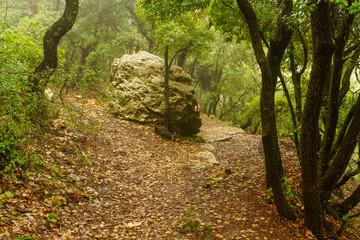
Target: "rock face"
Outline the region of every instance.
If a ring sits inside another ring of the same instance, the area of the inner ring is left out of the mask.
[[[112,65],[114,74],[114,79],[109,88],[109,92],[113,99],[110,105],[112,112],[120,118],[146,123],[163,123],[164,101],[164,60],[159,57],[143,51],[141,51],[133,55],[125,55],[120,59],[115,59]],[[177,66],[171,66],[170,79],[169,83],[170,89],[170,113],[171,117],[170,124],[170,130],[175,131],[183,135],[190,135],[198,133],[201,126],[201,119],[198,111],[196,111],[197,103],[192,85],[190,76]]]

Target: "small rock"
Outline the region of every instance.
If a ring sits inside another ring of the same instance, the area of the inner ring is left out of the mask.
[[[214,154],[208,151],[201,151],[203,152],[199,152],[195,155],[199,158],[204,161],[206,161],[211,164],[218,165],[219,163],[216,158]]]
[[[140,222],[130,222],[126,225],[130,228],[133,228],[141,226],[142,223]]]
[[[203,149],[210,151],[214,151],[215,149],[215,147],[211,144],[205,144],[201,147],[203,147]]]
[[[45,96],[48,100],[52,100],[54,94],[52,90],[48,88],[49,89],[45,89],[45,93],[44,91],[45,95]]]

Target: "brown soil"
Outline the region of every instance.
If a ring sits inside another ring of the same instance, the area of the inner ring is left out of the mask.
[[[202,116],[203,125],[200,134],[209,140],[215,139],[217,131],[224,141],[215,141],[211,143],[197,143],[187,139],[166,140],[155,134],[154,127],[118,119],[109,114],[104,104],[91,99],[77,98],[73,96],[67,100],[78,105],[85,111],[85,118],[77,116],[71,125],[71,115],[61,117],[55,121],[51,133],[35,138],[34,143],[43,159],[43,164],[39,163],[24,176],[23,171],[16,172],[18,181],[2,176],[2,191],[9,191],[14,194],[14,198],[6,199],[0,209],[0,239],[25,238],[27,233],[35,239],[207,239],[314,239],[301,221],[288,221],[277,214],[274,205],[266,203],[264,161],[260,136],[241,133],[234,133],[234,129],[216,120]],[[283,156],[287,166],[294,170],[289,173],[294,184],[298,184],[298,167],[295,160],[296,156],[290,142],[282,141]],[[206,160],[197,158],[197,153],[205,150],[214,153],[219,164],[210,164]],[[295,195],[293,202],[301,210],[301,200]],[[73,127],[73,123],[80,123],[81,118],[86,126]],[[101,126],[89,133],[92,128],[98,122]],[[184,224],[192,225],[193,229],[183,227]],[[207,234],[206,230],[211,228],[213,233]],[[231,136],[222,138],[227,131]],[[190,214],[186,219],[184,211]]]

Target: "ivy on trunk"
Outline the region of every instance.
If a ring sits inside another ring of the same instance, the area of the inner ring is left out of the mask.
[[[35,69],[32,76],[30,78],[30,87],[33,92],[42,92],[48,81],[44,81],[41,85],[41,80],[46,78],[46,76],[51,75],[58,65],[58,60],[57,47],[62,37],[71,29],[75,22],[79,9],[79,0],[66,0],[65,10],[61,17],[46,31],[44,36],[43,43],[44,57],[42,61]]]

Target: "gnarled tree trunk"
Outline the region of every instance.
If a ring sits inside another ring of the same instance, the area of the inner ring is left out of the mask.
[[[274,109],[274,101],[275,89],[280,67],[284,52],[291,39],[292,32],[288,24],[282,20],[292,13],[293,5],[291,0],[282,1],[283,5],[283,10],[278,20],[276,32],[270,41],[270,45],[268,50],[268,54],[266,57],[263,47],[259,28],[256,15],[250,3],[246,0],[237,0],[237,3],[246,20],[249,30],[253,49],[259,66],[261,70],[262,78],[261,100],[260,103],[262,127],[262,139],[265,156],[266,175],[268,187],[272,188],[274,195],[274,201],[279,213],[289,219],[295,219],[296,215],[287,202],[282,187],[281,182],[283,174],[282,162],[278,142],[275,112]]]
[[[75,22],[76,18],[78,14],[79,6],[79,0],[66,0],[66,5],[65,10],[63,14],[45,33],[43,41],[44,57],[42,61],[35,69],[32,77],[30,77],[30,85],[33,92],[42,92],[47,82],[43,81],[44,84],[40,85],[41,80],[54,71],[57,67],[58,63],[57,47],[62,37],[71,29]]]

